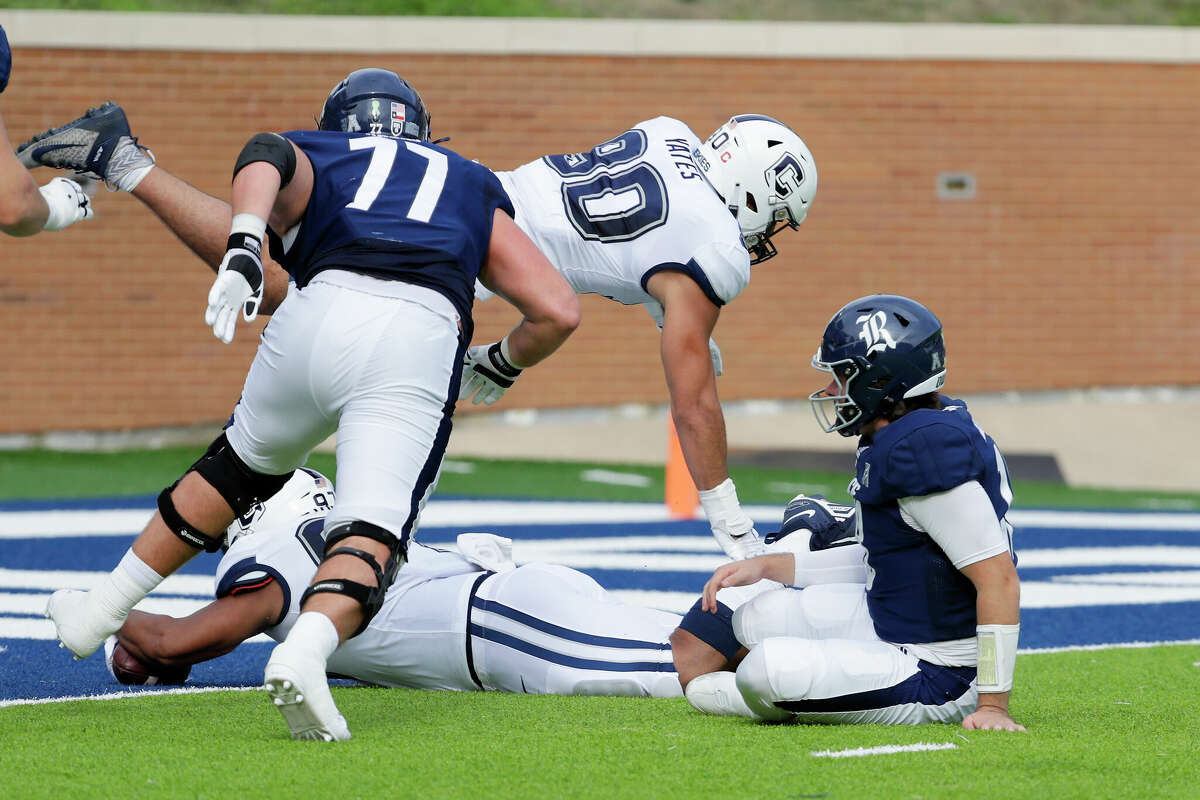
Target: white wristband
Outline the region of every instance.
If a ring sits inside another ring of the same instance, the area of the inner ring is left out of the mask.
[[[727,478],[720,484],[710,489],[697,492],[701,505],[710,523],[728,518],[741,512],[740,506],[735,486],[731,478]]]
[[[987,624],[977,626],[978,667],[976,684],[979,693],[1001,693],[1010,691],[1012,687],[1020,625]]]
[[[232,218],[231,235],[238,234],[250,234],[256,237],[261,242],[265,237],[265,233],[267,225],[266,221],[254,214],[250,213],[239,213]]]
[[[526,366],[517,364],[511,355],[509,344],[509,337],[507,334],[499,343],[500,347],[499,348],[500,355],[514,368],[518,370],[523,370]]]

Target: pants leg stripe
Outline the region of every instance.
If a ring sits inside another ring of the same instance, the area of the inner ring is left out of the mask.
[[[441,420],[431,449],[414,486],[410,500],[410,511],[401,532],[402,541],[407,543],[420,510],[421,503],[437,475],[440,468],[452,429],[452,417],[458,396],[462,370],[462,361],[469,342],[460,332],[453,369]]]
[[[971,682],[976,676],[976,667],[946,667],[918,661],[919,671],[903,681],[891,687],[830,698],[781,701],[774,703],[778,708],[792,712],[839,712],[866,711],[902,705],[914,704],[936,706],[958,699],[969,690]]]
[[[592,645],[622,649],[657,650],[670,650],[670,644],[666,642],[653,642],[594,635],[562,627],[538,618],[493,600],[476,597],[471,598],[472,607],[502,616],[548,634],[571,641]]]
[[[486,571],[481,573],[471,586],[467,611],[465,644],[466,654],[466,662],[469,674],[472,680],[481,691],[485,688],[476,671],[474,661],[474,655],[472,645],[472,626],[471,614],[477,594],[484,580],[496,573]]]
[[[649,661],[637,662],[608,661],[578,657],[560,653],[520,639],[510,634],[485,628],[477,624],[470,624],[470,634],[487,641],[506,646],[548,662],[572,668],[614,672],[676,672],[672,660],[660,662]]]

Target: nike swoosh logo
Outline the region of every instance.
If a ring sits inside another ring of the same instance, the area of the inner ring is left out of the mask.
[[[785,527],[789,523],[796,519],[811,517],[815,516],[816,510],[814,509],[810,509],[801,511],[794,514],[787,518],[784,522]]]
[[[521,676],[520,680],[521,684],[522,692],[528,694],[528,691],[525,686],[523,676]]]

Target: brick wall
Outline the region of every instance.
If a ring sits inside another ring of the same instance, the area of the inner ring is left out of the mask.
[[[251,132],[310,126],[329,86],[351,69],[370,64],[394,68],[417,85],[432,111],[435,135],[453,135],[452,147],[497,169],[510,168],[545,153],[583,150],[645,117],[677,115],[703,137],[733,113],[764,112],[792,124],[817,158],[822,183],[813,210],[799,232],[779,236],[780,257],[755,269],[749,289],[722,313],[716,336],[727,358],[722,398],[802,397],[821,381],[807,366],[825,321],[840,305],[862,294],[885,290],[915,296],[936,311],[946,325],[954,393],[1117,385],[1196,384],[1200,379],[1196,315],[1200,308],[1200,219],[1195,206],[1200,177],[1200,65],[1175,65],[508,56],[273,55],[16,48],[13,82],[0,104],[13,143],[111,97],[125,105],[137,133],[169,169],[208,192],[227,198],[230,166]],[[244,328],[232,346],[218,344],[202,321],[211,274],[132,197],[100,192],[95,220],[62,233],[0,243],[0,432],[153,427],[223,419],[236,399],[257,338]],[[558,355],[523,378],[503,402],[506,408],[666,401],[654,327],[642,310],[584,297],[584,324]],[[477,307],[477,341],[497,339],[516,319],[498,299]],[[974,200],[940,200],[935,177],[945,171],[973,172],[978,182]]]

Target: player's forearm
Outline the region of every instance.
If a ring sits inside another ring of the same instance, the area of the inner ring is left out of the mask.
[[[15,169],[9,169],[7,164],[3,174],[5,186],[15,187],[0,194],[0,230],[11,236],[22,237],[34,234],[42,230],[49,216],[49,208],[29,173],[12,158]]]
[[[165,665],[179,665],[192,664],[218,657],[232,651],[241,640],[231,642],[222,640],[187,618],[180,619],[165,615],[151,614],[133,610],[117,635],[126,648],[136,657]]]
[[[677,403],[673,394],[671,408],[672,416],[686,464],[698,490],[706,490],[717,486],[728,478],[726,432],[722,410],[714,397],[711,401],[683,399]]]
[[[179,239],[215,272],[224,256],[232,219],[232,212],[229,203],[207,194],[159,167],[155,167],[133,191],[133,195],[143,202]],[[266,258],[264,253],[264,301],[259,314],[271,314],[287,294],[288,276],[285,270],[276,263]]]
[[[560,305],[546,309],[534,317],[526,316],[507,336],[507,349],[514,366],[521,368],[533,366],[543,360],[560,347],[577,327],[580,319],[578,302],[574,294],[569,294]]]

